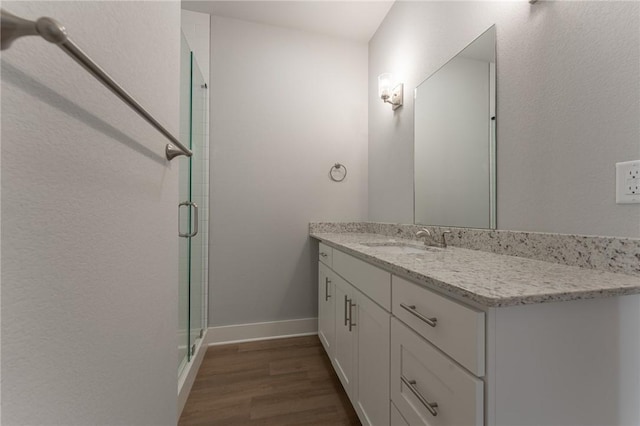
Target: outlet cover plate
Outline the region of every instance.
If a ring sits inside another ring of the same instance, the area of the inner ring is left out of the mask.
[[[631,161],[616,163],[616,204],[625,204],[640,203],[640,160]]]

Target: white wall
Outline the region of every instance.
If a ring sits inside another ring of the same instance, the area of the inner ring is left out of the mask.
[[[177,165],[164,160],[165,139],[59,49],[39,38],[19,39],[2,57],[2,425],[64,424],[69,425],[104,424],[149,425],[176,424],[177,227]],[[178,133],[179,105],[179,52],[180,4],[176,2],[3,2],[3,8],[29,19],[50,15],[63,23],[74,40],[174,133]]]
[[[527,2],[401,2],[395,3],[369,45],[369,219],[375,221],[411,223],[413,215],[413,88],[495,22],[497,29],[497,135],[498,229],[504,229],[640,237],[640,205],[615,205],[615,162],[640,158],[640,2],[541,2],[531,5]],[[383,72],[397,73],[405,84],[405,105],[394,113],[377,98],[376,76]]]
[[[212,16],[211,27],[211,234],[210,263],[211,269],[209,311],[210,325],[225,325],[313,317],[317,316],[317,255],[308,238],[308,222],[316,220],[362,220],[367,218],[367,46],[363,43],[350,42],[319,35],[237,20]],[[334,183],[328,179],[328,171],[335,162],[342,162],[348,169],[348,176],[343,183]]]

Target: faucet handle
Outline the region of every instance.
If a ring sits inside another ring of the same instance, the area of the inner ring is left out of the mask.
[[[416,236],[418,237],[427,236],[431,236],[431,232],[426,228],[421,228],[420,230],[416,232]]]

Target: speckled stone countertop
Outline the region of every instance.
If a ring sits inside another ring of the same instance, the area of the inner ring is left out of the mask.
[[[497,307],[609,297],[640,293],[640,278],[635,276],[564,265],[525,258],[454,247],[417,253],[390,253],[383,247],[372,247],[363,244],[404,243],[411,246],[420,246],[419,242],[376,234],[360,233],[311,233],[310,236],[324,243],[398,275],[450,295],[458,299],[486,307]]]

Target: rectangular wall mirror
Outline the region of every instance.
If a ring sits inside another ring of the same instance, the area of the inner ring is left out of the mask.
[[[414,127],[414,223],[427,225],[496,229],[496,124],[495,115],[496,93],[496,28],[492,26],[417,87],[415,92]]]

